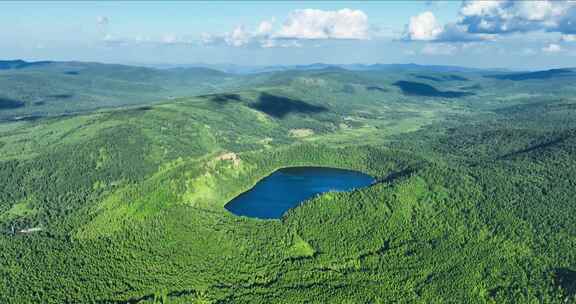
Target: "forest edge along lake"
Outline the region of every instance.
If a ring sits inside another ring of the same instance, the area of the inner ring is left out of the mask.
[[[372,176],[358,171],[326,167],[289,167],[279,169],[259,181],[249,190],[237,196],[224,206],[227,210],[236,215],[264,219],[280,219],[284,213],[290,209],[296,207],[305,201],[312,198],[316,195],[332,191],[351,191],[369,186],[376,181]]]

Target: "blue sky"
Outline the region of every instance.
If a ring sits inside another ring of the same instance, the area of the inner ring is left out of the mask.
[[[524,69],[576,66],[576,3],[563,1],[498,1],[438,1],[296,2],[267,1],[225,2],[137,2],[133,1],[125,2],[24,2],[0,2],[0,59],[21,58],[31,60],[73,60],[141,64],[232,63],[248,65],[327,63],[396,63],[447,64],[482,67],[502,67]]]

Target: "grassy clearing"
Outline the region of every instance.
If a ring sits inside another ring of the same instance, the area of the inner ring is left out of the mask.
[[[32,203],[33,199],[31,198],[15,204],[8,210],[0,214],[0,222],[4,221],[8,221],[19,218],[23,218],[33,216],[37,211],[32,207]]]

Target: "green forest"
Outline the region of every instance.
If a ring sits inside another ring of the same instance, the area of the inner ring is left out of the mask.
[[[426,69],[352,71],[343,69],[293,70],[240,75],[204,69],[160,70],[113,65],[56,62],[16,69],[0,69],[0,203],[0,303],[576,303],[576,94],[575,71],[520,73],[475,70],[452,72]],[[281,219],[266,220],[233,215],[223,206],[277,169],[296,166],[315,166],[351,169],[367,173],[377,180],[372,186],[349,192],[329,192],[315,197],[288,211]],[[219,156],[233,152],[235,161]]]

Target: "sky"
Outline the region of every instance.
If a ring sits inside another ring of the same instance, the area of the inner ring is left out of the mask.
[[[535,69],[576,66],[576,0],[530,1],[480,1],[321,1],[317,2],[275,1],[227,1],[218,2],[186,1],[164,2],[144,1],[98,1],[60,2],[40,1],[0,2],[0,60],[15,59],[35,60],[84,61],[131,64],[193,64],[284,65],[318,63],[340,64],[361,63],[409,63],[454,65],[489,68]]]

